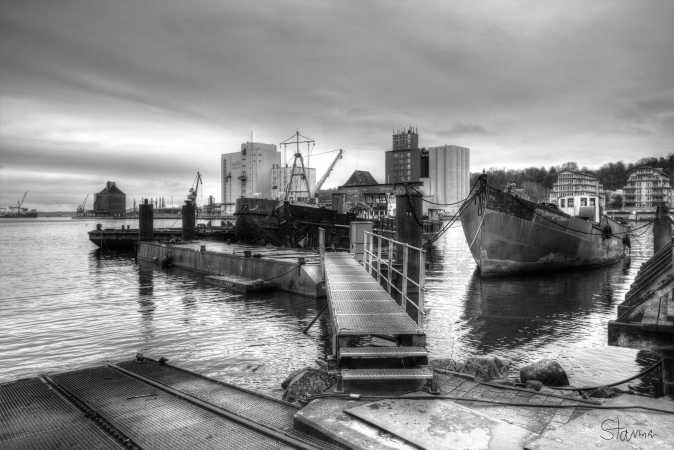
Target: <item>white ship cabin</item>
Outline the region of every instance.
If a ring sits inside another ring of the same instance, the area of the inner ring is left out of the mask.
[[[559,209],[569,215],[581,217],[598,222],[602,214],[604,207],[605,198],[602,186],[594,175],[588,173],[569,170],[563,170],[558,175],[558,179],[553,185],[552,191],[550,195],[550,202],[558,206]]]

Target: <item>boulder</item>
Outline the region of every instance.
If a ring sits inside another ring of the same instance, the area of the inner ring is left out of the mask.
[[[281,384],[285,390],[282,399],[289,402],[306,402],[311,395],[322,393],[335,383],[337,380],[336,376],[330,375],[325,371],[308,367],[307,368],[296,370]]]
[[[520,378],[521,382],[526,384],[527,380],[537,380],[547,386],[567,386],[569,383],[567,375],[565,371],[557,361],[549,359],[544,359],[535,362],[520,369]]]

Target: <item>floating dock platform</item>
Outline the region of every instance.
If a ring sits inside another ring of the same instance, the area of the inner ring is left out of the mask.
[[[135,249],[139,240],[139,229],[125,228],[116,229],[104,228],[88,231],[90,241],[103,250],[122,251],[129,251]],[[229,237],[233,237],[233,227],[198,227],[195,232],[198,237],[206,239],[218,239],[223,240]],[[182,228],[159,228],[153,230],[153,239],[159,241],[180,240],[182,236]]]
[[[228,277],[232,280],[239,280],[239,284],[250,284],[257,280],[276,289],[315,298],[325,296],[323,277],[320,270],[320,257],[318,253],[307,250],[237,244],[209,241],[192,241],[178,244],[150,242],[139,242],[138,253],[138,260],[151,261],[201,273],[211,276]]]

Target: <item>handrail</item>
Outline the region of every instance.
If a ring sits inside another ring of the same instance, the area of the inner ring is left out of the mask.
[[[424,295],[423,291],[425,280],[425,250],[400,241],[367,231],[365,231],[364,235],[362,264],[367,272],[381,284],[382,284],[390,295],[394,291],[400,295],[400,306],[407,314],[407,305],[411,304],[417,313],[413,319],[421,326],[424,315]],[[410,265],[410,250],[418,253],[418,260],[417,273],[411,274],[407,272]],[[408,294],[410,286],[416,287],[418,291],[418,298],[415,302]],[[398,275],[400,280],[400,286],[397,286],[393,277],[394,273]],[[396,268],[394,264],[402,264],[401,270]],[[398,255],[397,248],[402,248],[402,255]],[[382,267],[386,267],[386,274],[382,272]],[[411,276],[417,275],[417,281]]]

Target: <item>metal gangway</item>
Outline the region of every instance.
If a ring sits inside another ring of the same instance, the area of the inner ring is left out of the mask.
[[[397,380],[433,380],[433,371],[427,364],[426,336],[423,328],[424,312],[423,296],[425,253],[423,249],[380,235],[364,231],[362,256],[341,252],[327,253],[321,249],[327,297],[331,319],[332,361],[340,375],[340,389],[343,381]],[[389,345],[371,345],[372,337]]]

